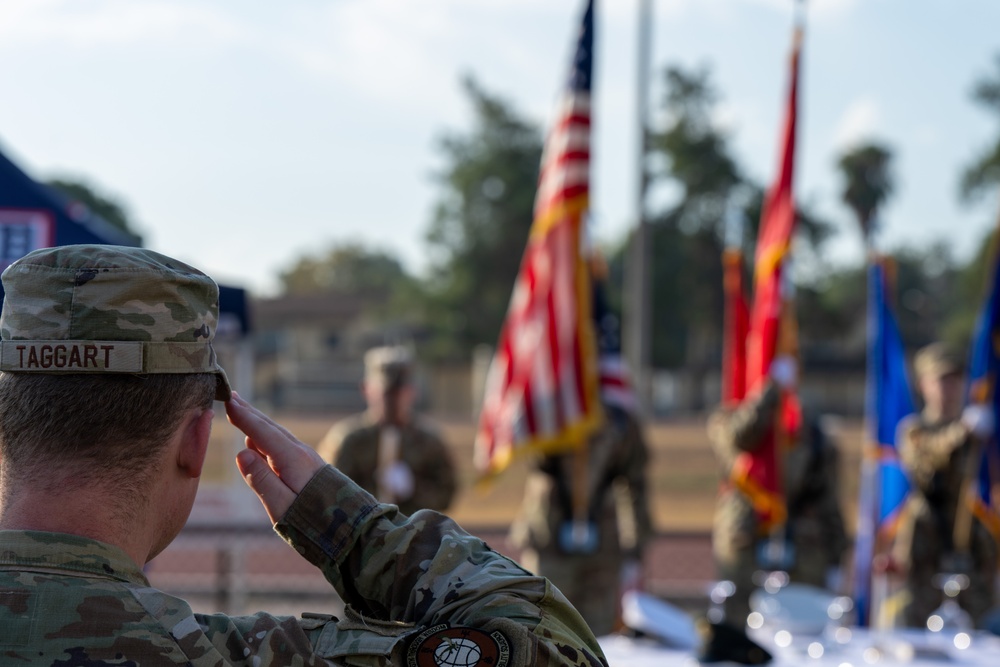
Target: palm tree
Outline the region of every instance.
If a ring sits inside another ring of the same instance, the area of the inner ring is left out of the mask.
[[[964,201],[971,202],[989,191],[990,187],[1000,183],[1000,138],[992,143],[964,169],[960,183],[960,193]],[[972,95],[973,100],[981,107],[995,116],[1000,115],[1000,53],[995,58],[996,67],[992,75],[981,78],[975,85]]]
[[[892,152],[889,148],[874,142],[855,147],[841,155],[837,164],[845,183],[841,196],[843,200],[856,216],[867,248],[871,247],[874,223],[878,209],[892,193],[894,188],[894,181],[891,171]]]

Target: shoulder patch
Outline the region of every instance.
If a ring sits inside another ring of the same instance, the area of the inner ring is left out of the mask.
[[[506,636],[500,630],[490,633],[474,628],[441,624],[427,629],[414,638],[407,652],[407,667],[507,667],[510,657],[510,645]]]

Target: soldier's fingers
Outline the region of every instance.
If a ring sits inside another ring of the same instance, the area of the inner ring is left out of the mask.
[[[232,399],[226,403],[227,412],[230,422],[246,434],[248,446],[264,457],[269,468],[295,493],[299,492],[318,470],[325,465],[324,460],[310,447],[298,440],[289,432],[258,411],[241,397],[234,393]]]
[[[262,441],[272,441],[276,443],[281,439],[291,442],[298,442],[296,438],[286,429],[275,422],[269,417],[258,410],[234,391],[230,400],[226,402],[227,417],[229,421],[247,435]]]
[[[257,495],[264,507],[272,523],[276,523],[285,513],[295,500],[297,493],[293,491],[276,475],[267,462],[258,452],[252,449],[244,449],[237,454],[237,465],[247,484]]]

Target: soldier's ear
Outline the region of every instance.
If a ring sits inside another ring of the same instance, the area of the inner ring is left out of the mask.
[[[180,440],[177,455],[177,465],[189,478],[197,478],[201,476],[210,437],[214,413],[210,408],[199,411],[193,411],[186,417],[180,436]]]

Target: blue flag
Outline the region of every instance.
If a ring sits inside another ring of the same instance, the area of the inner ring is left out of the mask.
[[[854,586],[859,625],[868,626],[871,585],[871,568],[877,537],[889,538],[895,530],[897,518],[910,489],[909,481],[901,466],[896,447],[896,436],[900,421],[915,411],[906,365],[906,358],[899,329],[886,295],[885,268],[880,262],[873,262],[869,269],[868,342],[865,413],[867,428],[865,448],[867,453],[863,462],[854,566]]]
[[[879,447],[879,497],[877,518],[878,532],[891,535],[895,530],[896,519],[910,489],[909,481],[901,467],[896,446],[897,429],[901,420],[915,411],[907,370],[905,353],[897,323],[885,295],[885,274],[883,265],[873,264],[871,280],[873,294],[872,305],[875,317],[875,330],[869,353],[871,366],[868,380],[867,395],[872,440]]]
[[[991,278],[985,301],[978,317],[972,343],[969,376],[968,402],[985,406],[992,410],[995,424],[1000,416],[1000,395],[995,391],[995,386],[1000,359],[998,352],[1000,338],[1000,271],[998,271],[996,253],[994,253],[994,264],[991,268]],[[991,500],[990,490],[993,482],[998,479],[998,462],[1000,458],[1000,447],[995,432],[984,444],[979,477],[979,504],[974,509],[975,514],[993,534],[995,538],[1000,538],[1000,516]]]

